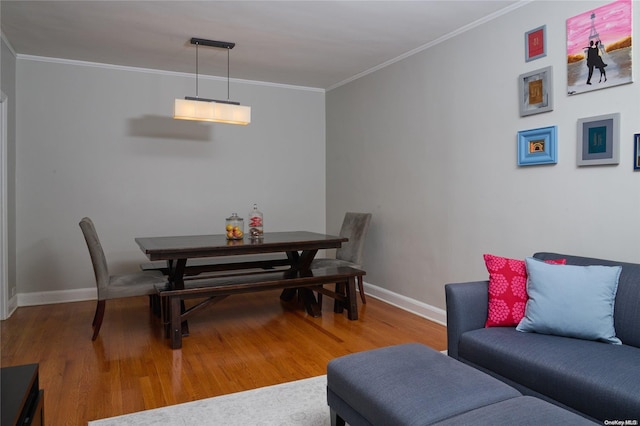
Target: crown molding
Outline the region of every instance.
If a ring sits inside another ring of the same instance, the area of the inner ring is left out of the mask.
[[[193,77],[194,73],[187,73],[135,67],[100,63],[40,56],[17,54],[17,58],[21,60],[61,64],[67,65],[89,67],[113,70],[170,76],[179,77]],[[311,87],[291,85],[276,83],[251,80],[247,80],[230,78],[229,81],[234,83],[261,86],[297,90],[325,93],[325,89]],[[199,74],[199,78],[205,80],[222,81],[226,82],[228,78],[224,77],[210,76]]]
[[[397,57],[355,75],[349,78],[327,88],[326,93],[334,89],[356,80],[367,75],[421,52],[439,44],[447,40],[470,30],[511,12],[534,1],[535,0],[522,0],[480,19],[464,26],[450,33],[444,35],[433,41],[409,51]]]

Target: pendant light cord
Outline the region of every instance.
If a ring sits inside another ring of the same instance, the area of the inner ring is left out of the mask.
[[[199,43],[197,42],[195,43],[196,47],[196,99],[198,96],[198,56],[198,49]]]
[[[225,42],[226,46],[221,46],[204,43],[205,45],[209,45],[215,47],[227,47],[227,101],[230,102],[230,51],[234,44],[226,43]],[[192,39],[192,44],[195,44],[196,48],[196,64],[195,71],[196,77],[195,86],[195,98],[198,99],[199,87],[199,51],[200,39]],[[202,41],[207,41],[206,39]],[[222,43],[221,41],[217,43]]]

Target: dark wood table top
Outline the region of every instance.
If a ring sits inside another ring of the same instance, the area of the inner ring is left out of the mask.
[[[238,255],[277,252],[304,251],[339,248],[343,242],[348,242],[348,238],[305,231],[293,231],[291,232],[271,232],[265,233],[262,239],[254,240],[247,236],[242,240],[227,240],[225,234],[180,236],[146,237],[134,238],[137,244],[150,260],[165,260]]]
[[[1,396],[1,425],[13,425],[18,423],[21,415],[25,411],[30,408],[24,406],[32,403],[32,388],[35,386],[36,395],[39,388],[38,369],[39,369],[38,363],[11,367],[5,367],[0,370]]]

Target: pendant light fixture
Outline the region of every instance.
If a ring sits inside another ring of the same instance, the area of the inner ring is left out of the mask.
[[[246,125],[251,122],[251,107],[239,105],[240,103],[229,100],[229,53],[236,43],[209,40],[197,38],[191,38],[190,42],[196,46],[196,96],[182,99],[175,99],[174,106],[174,119],[215,122],[233,124]],[[227,100],[219,100],[202,98],[198,97],[198,45],[227,49]]]

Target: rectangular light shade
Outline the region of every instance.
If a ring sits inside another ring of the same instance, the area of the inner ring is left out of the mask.
[[[210,101],[179,99],[175,99],[174,108],[174,119],[215,122],[233,124],[246,125],[251,122],[251,107],[225,103]]]

